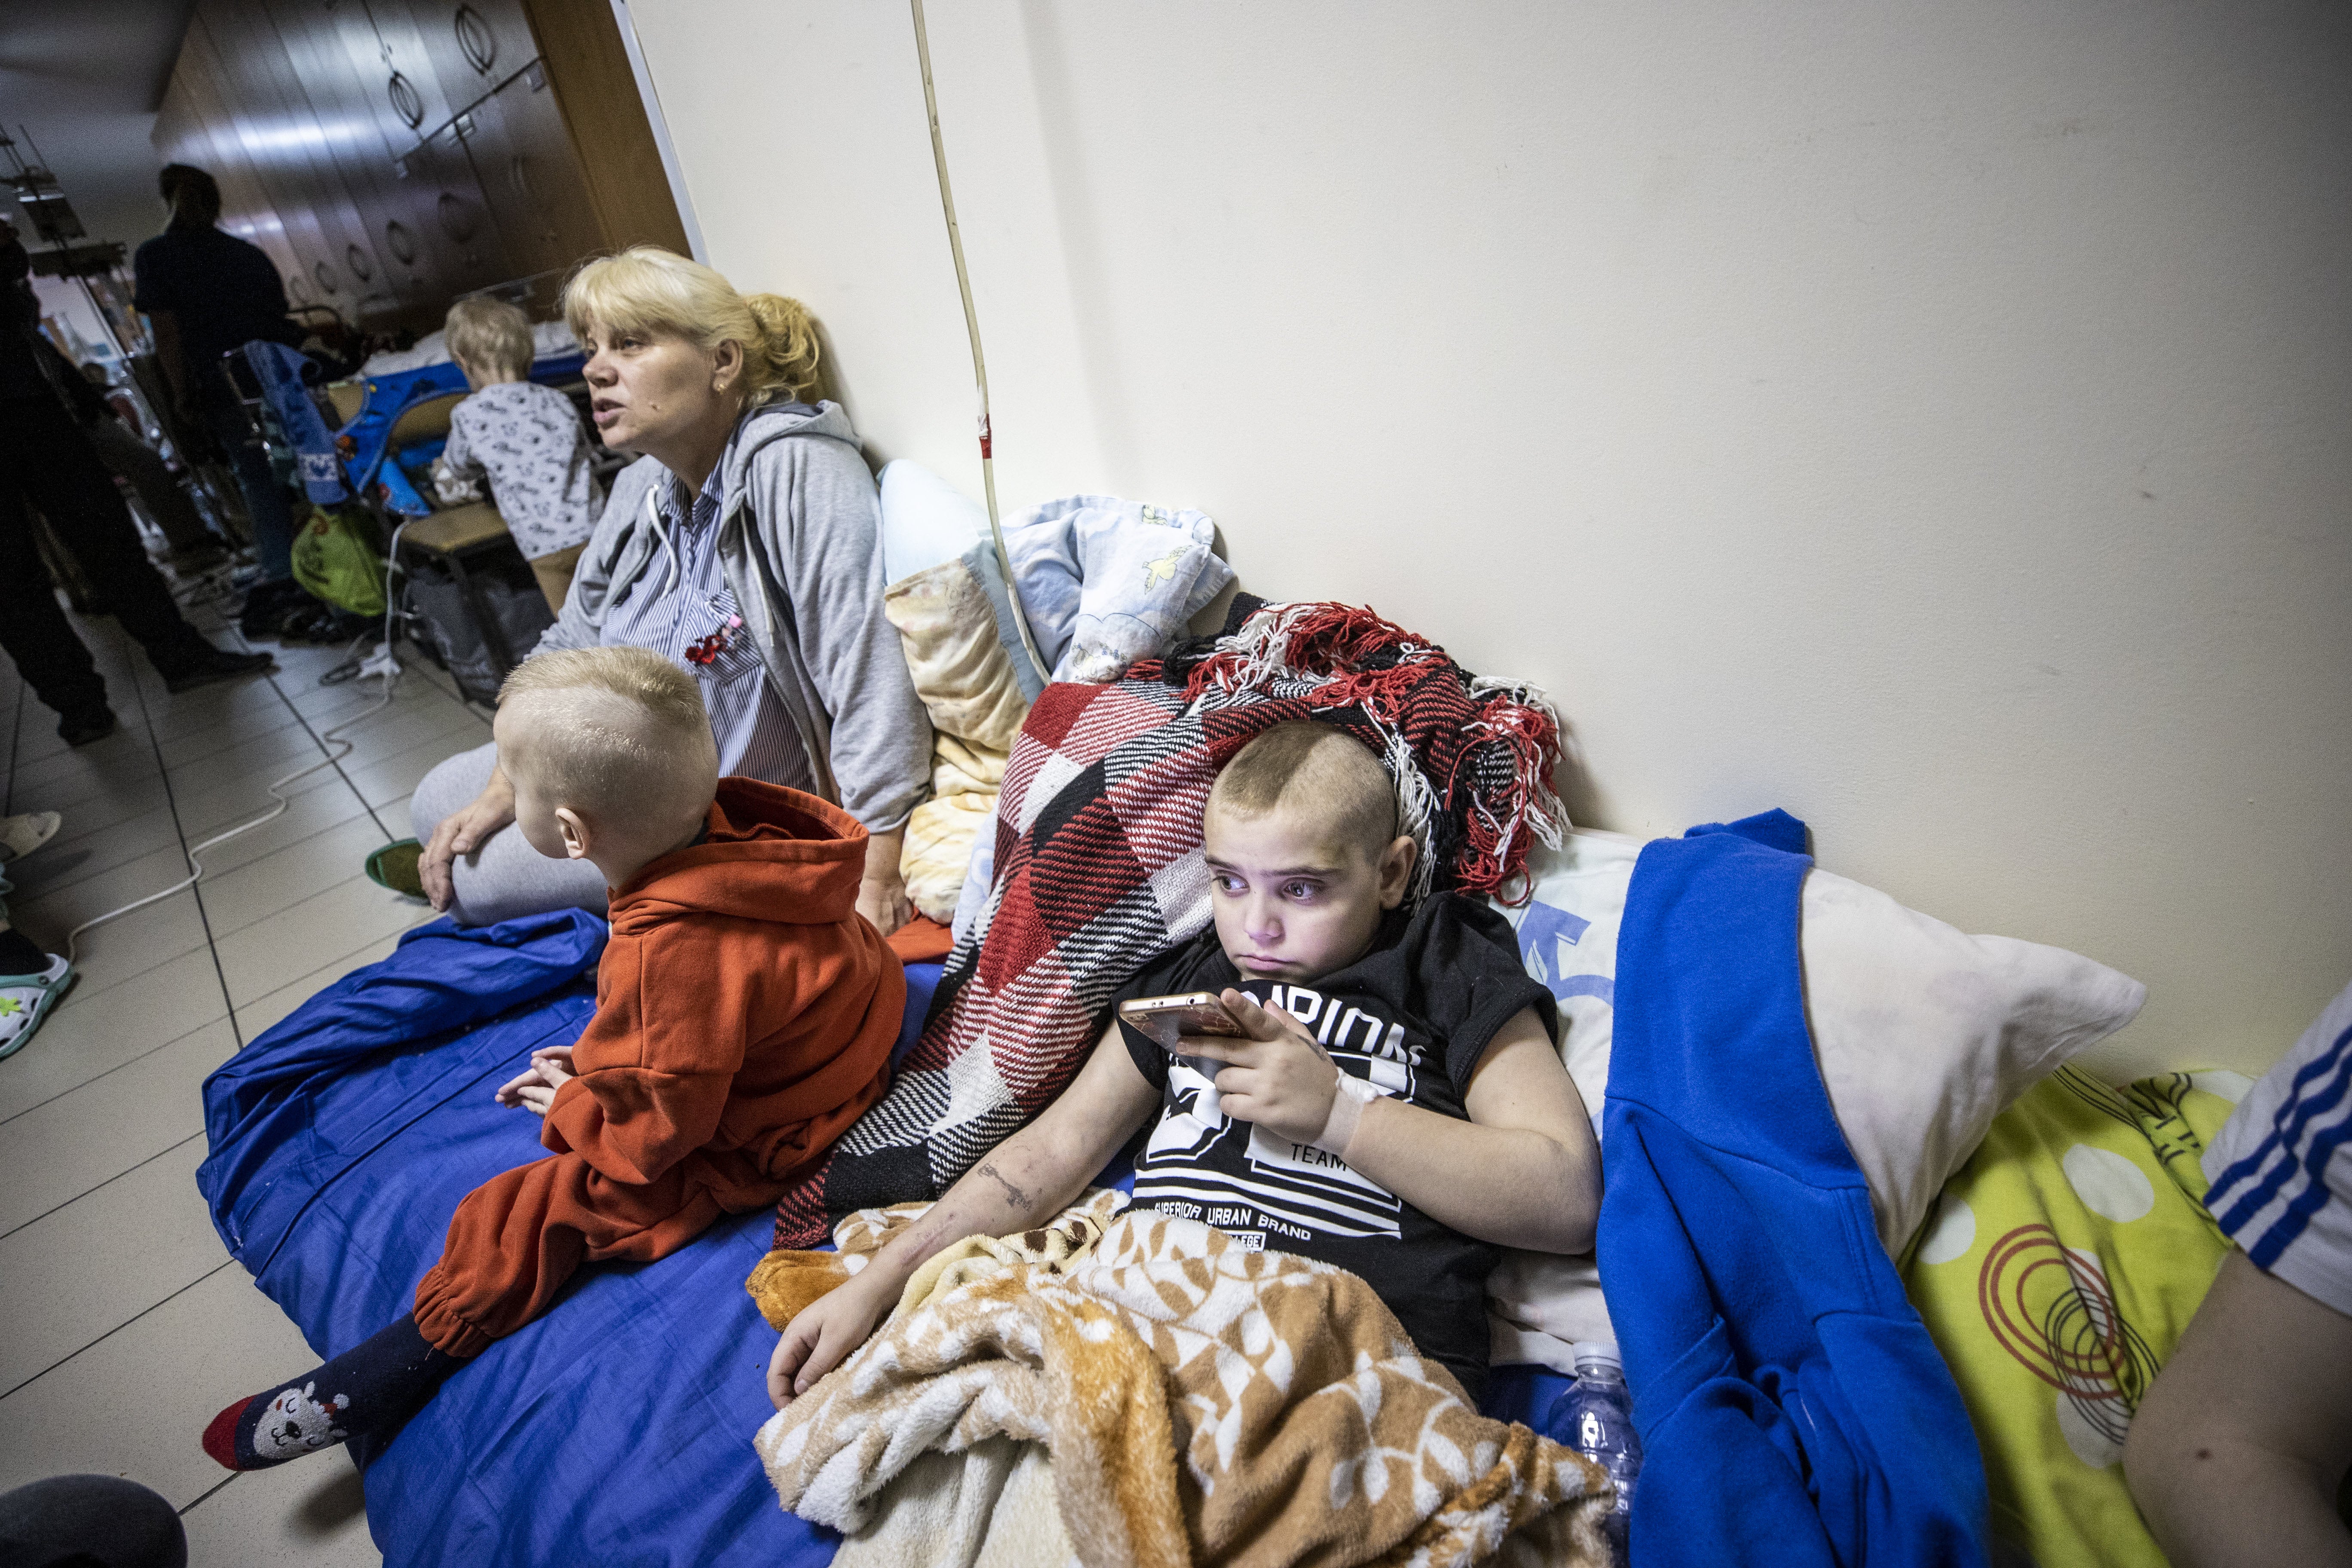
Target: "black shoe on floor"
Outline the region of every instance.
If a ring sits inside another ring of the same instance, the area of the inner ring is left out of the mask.
[[[215,683],[260,673],[274,668],[273,657],[265,652],[239,654],[208,647],[202,657],[164,675],[166,690],[177,694]]]
[[[239,630],[246,637],[257,639],[280,637],[289,620],[305,616],[323,606],[290,578],[258,584],[249,590],[240,612]]]
[[[218,566],[228,559],[229,552],[226,542],[216,536],[209,536],[203,542],[172,549],[165,557],[166,563],[176,571],[197,572]]]
[[[110,707],[101,701],[91,707],[75,710],[62,716],[57,732],[68,745],[77,747],[105,737],[117,728],[118,719]]]
[[[315,603],[288,613],[280,625],[277,634],[282,642],[293,644],[331,645],[351,640],[341,629],[341,616],[332,607]]]

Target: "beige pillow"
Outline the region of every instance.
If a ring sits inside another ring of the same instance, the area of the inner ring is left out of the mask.
[[[1000,637],[992,603],[964,558],[958,557],[908,575],[885,589],[884,614],[899,634],[910,678],[936,728],[997,752],[1008,752],[1029,708]]]
[[[909,900],[924,914],[943,924],[950,923],[979,835],[992,830],[1007,758],[1003,752],[973,746],[941,729],[935,731],[930,797],[914,808],[907,823],[900,868]]]

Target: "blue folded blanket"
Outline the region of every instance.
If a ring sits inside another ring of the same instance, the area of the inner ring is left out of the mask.
[[[540,1045],[569,1043],[593,1010],[593,966],[605,940],[603,922],[577,910],[467,931],[438,921],[409,932],[393,956],[339,982],[239,1053],[205,1085],[211,1153],[197,1177],[225,1241],[322,1357],[344,1351],[412,1306],[415,1281],[438,1256],[450,1215],[468,1191],[499,1171],[541,1156],[537,1117],[495,1104],[491,1094]],[[829,1563],[835,1537],[780,1510],[749,1441],[770,1414],[763,1373],[775,1340],[742,1285],[770,1243],[771,1214],[732,1217],[660,1264],[587,1268],[550,1316],[494,1344],[365,1464],[370,1528],[388,1563],[782,1564]],[[910,1016],[919,1022],[937,965],[910,968]]]
[[[838,1537],[781,1510],[751,1442],[769,1415],[764,1370],[776,1341],[743,1285],[771,1244],[772,1213],[731,1217],[661,1263],[588,1267],[547,1317],[493,1344],[378,1451],[361,1453],[372,1532],[388,1564],[588,1563],[612,1568],[803,1567],[831,1563]],[[332,984],[230,1059],[204,1086],[210,1152],[197,1177],[223,1239],[323,1358],[348,1349],[411,1307],[416,1280],[437,1258],[457,1202],[494,1173],[542,1156],[537,1117],[495,1104],[491,1093],[541,1045],[569,1043],[591,1016],[604,922],[575,910],[467,931],[442,920],[409,931],[393,956]],[[1507,1417],[1546,1410],[1565,1382],[1538,1369],[1507,1369],[1491,1380],[1487,1408]],[[898,1055],[912,1048],[940,967],[915,963]]]

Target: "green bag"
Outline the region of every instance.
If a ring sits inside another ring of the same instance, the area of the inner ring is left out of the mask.
[[[295,579],[311,595],[341,609],[362,616],[379,616],[385,613],[385,566],[362,531],[364,514],[355,519],[350,508],[314,507],[310,520],[298,533],[291,551]]]

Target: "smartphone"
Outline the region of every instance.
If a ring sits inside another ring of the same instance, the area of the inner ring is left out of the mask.
[[[1244,1037],[1245,1031],[1213,993],[1199,992],[1190,994],[1139,998],[1119,1005],[1119,1016],[1172,1052],[1178,1037],[1184,1035]]]

